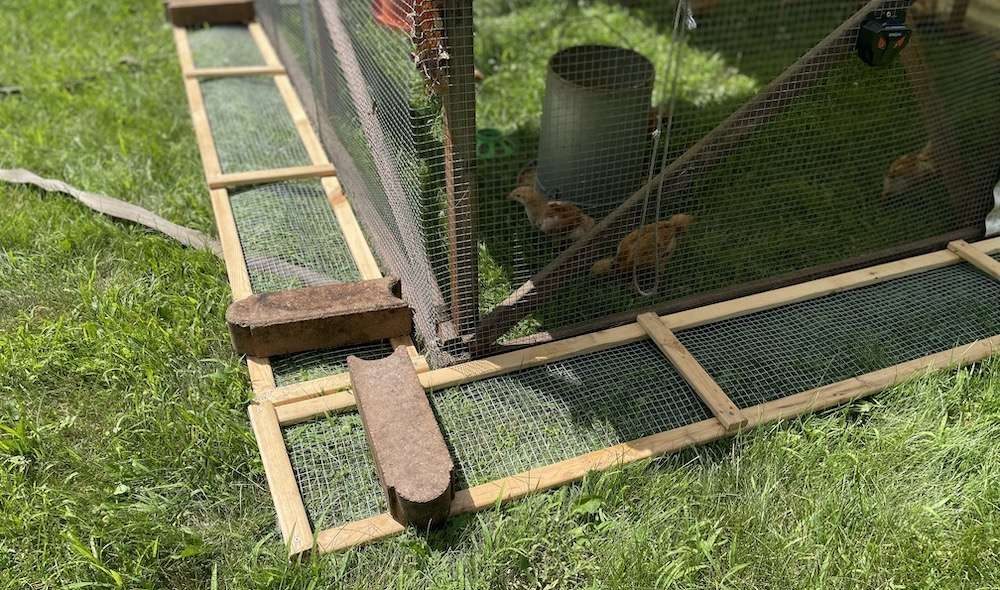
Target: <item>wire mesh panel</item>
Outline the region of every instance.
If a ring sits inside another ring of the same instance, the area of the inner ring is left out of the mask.
[[[392,354],[394,347],[387,341],[371,343],[335,349],[312,351],[273,357],[270,360],[276,384],[279,387],[322,377],[333,374],[345,373],[347,369],[347,357],[352,355],[365,360],[377,360]]]
[[[432,394],[431,401],[456,462],[463,487],[476,485],[592,451],[709,418],[711,414],[686,383],[663,358],[656,346],[644,341],[468,384]]]
[[[326,417],[283,429],[285,442],[303,501],[315,531],[377,514],[385,510],[385,504],[360,417],[353,413]]]
[[[311,161],[300,139],[293,121],[273,80],[269,77],[233,77],[203,80],[201,86],[207,114],[223,173],[230,173],[309,165]]]
[[[761,291],[768,279],[796,272],[833,272],[838,265],[890,249],[898,257],[929,241],[980,233],[1000,160],[1000,61],[1000,25],[963,14],[964,3],[899,0],[667,0],[481,0],[260,0],[259,12],[301,91],[309,96],[317,125],[377,252],[402,280],[422,337],[433,350],[471,339],[479,345],[595,322],[607,316],[714,295],[744,284]],[[889,55],[878,68],[863,63],[857,42],[862,31],[877,31],[864,56]]]
[[[243,26],[215,26],[189,30],[188,39],[191,49],[194,65],[199,68],[254,66],[265,65],[263,58],[247,28]]]
[[[843,380],[1000,334],[1000,282],[965,263],[679,332],[677,336],[739,407],[747,407]]]
[[[320,182],[315,180],[294,182],[285,182],[230,190],[230,201],[254,292],[261,293],[319,284],[357,281],[361,278]]]
[[[432,393],[429,397],[457,467],[459,488],[476,485],[613,445],[709,418],[710,412],[650,342],[641,342]],[[374,515],[385,509],[359,417],[349,414],[329,417],[285,429],[285,437],[304,502],[316,529]]]
[[[679,338],[740,408],[745,408],[956,347],[1000,333],[1000,283],[965,263],[678,332]],[[651,341],[647,340],[430,393],[429,398],[457,467],[460,488],[477,485],[592,451],[711,418],[711,414]],[[385,508],[357,414],[324,418],[285,430],[286,439],[308,512],[320,528],[378,514]]]

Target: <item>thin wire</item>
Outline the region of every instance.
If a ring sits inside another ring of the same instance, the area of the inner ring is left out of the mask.
[[[669,56],[663,78],[670,80],[666,131],[664,132],[660,108],[657,109],[657,124],[648,172],[647,186],[654,179],[655,157],[662,135],[664,144],[660,164],[661,171],[666,165],[670,146],[680,69],[683,63],[683,54],[688,30],[695,28],[696,24],[688,0],[678,0],[673,23]],[[660,180],[657,189],[654,223],[654,281],[652,290],[646,291],[640,286],[638,278],[638,257],[633,257],[632,274],[633,287],[643,297],[653,296],[659,290],[661,261],[659,253],[660,245],[660,233],[657,226],[661,213],[664,181]],[[648,191],[644,197],[642,213],[640,217],[640,232],[646,219],[650,196]],[[682,12],[685,18],[684,28],[680,26]]]

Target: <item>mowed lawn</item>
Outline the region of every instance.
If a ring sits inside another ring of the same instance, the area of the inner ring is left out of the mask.
[[[0,185],[0,588],[983,588],[1000,586],[1000,360],[959,371],[926,376],[863,403],[761,429],[659,461],[637,465],[479,515],[462,517],[431,537],[408,534],[367,548],[293,564],[286,561],[245,408],[250,396],[245,370],[229,347],[223,316],[229,297],[223,266],[209,254],[186,250],[154,234],[103,219],[64,197]],[[2,0],[0,15],[0,168],[24,167],[78,186],[134,200],[180,223],[211,231],[212,222],[169,29],[156,0]]]

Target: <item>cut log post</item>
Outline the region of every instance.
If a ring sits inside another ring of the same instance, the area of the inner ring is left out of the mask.
[[[412,328],[411,312],[399,295],[399,280],[392,277],[352,283],[323,285],[255,295],[236,301],[229,307],[226,316],[235,350],[239,353],[262,357],[365,343],[409,335]]]
[[[896,0],[871,0],[769,84],[767,88],[745,104],[623,202],[580,238],[513,292],[481,320],[475,344],[476,353],[488,350],[496,340],[554,293],[558,292],[566,281],[578,276],[606,251],[602,246],[620,239],[632,229],[629,223],[634,217],[633,211],[650,192],[664,185],[666,193],[677,183],[682,183],[686,172],[695,169],[702,172],[723,161],[732,154],[739,141],[760,125],[773,121],[774,117],[814,84],[827,69],[841,62],[845,44],[853,43],[859,24],[872,12]]]
[[[387,358],[375,361],[365,361],[353,356],[348,357],[348,365],[358,408],[390,512],[395,520],[405,525],[422,529],[441,524],[447,519],[454,494],[454,466],[442,434],[409,355],[403,346]]]
[[[184,27],[192,27],[205,24],[215,25],[249,23],[255,19],[254,6],[252,0],[168,0],[165,7],[168,20],[175,26]]]

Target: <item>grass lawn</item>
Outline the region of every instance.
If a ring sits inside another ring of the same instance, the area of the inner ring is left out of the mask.
[[[410,534],[359,550],[291,565],[285,559],[245,407],[250,394],[245,371],[229,347],[223,316],[229,297],[222,264],[210,255],[186,250],[156,235],[105,220],[60,196],[0,186],[0,588],[650,588],[975,588],[1000,586],[1000,364],[997,358],[963,371],[926,377],[864,403],[764,429],[667,459],[636,465],[484,514],[462,517],[429,538]],[[210,231],[212,222],[170,34],[157,1],[93,0],[6,0],[0,4],[0,87],[20,88],[0,94],[0,167],[24,167],[93,190],[134,200],[178,222]]]

